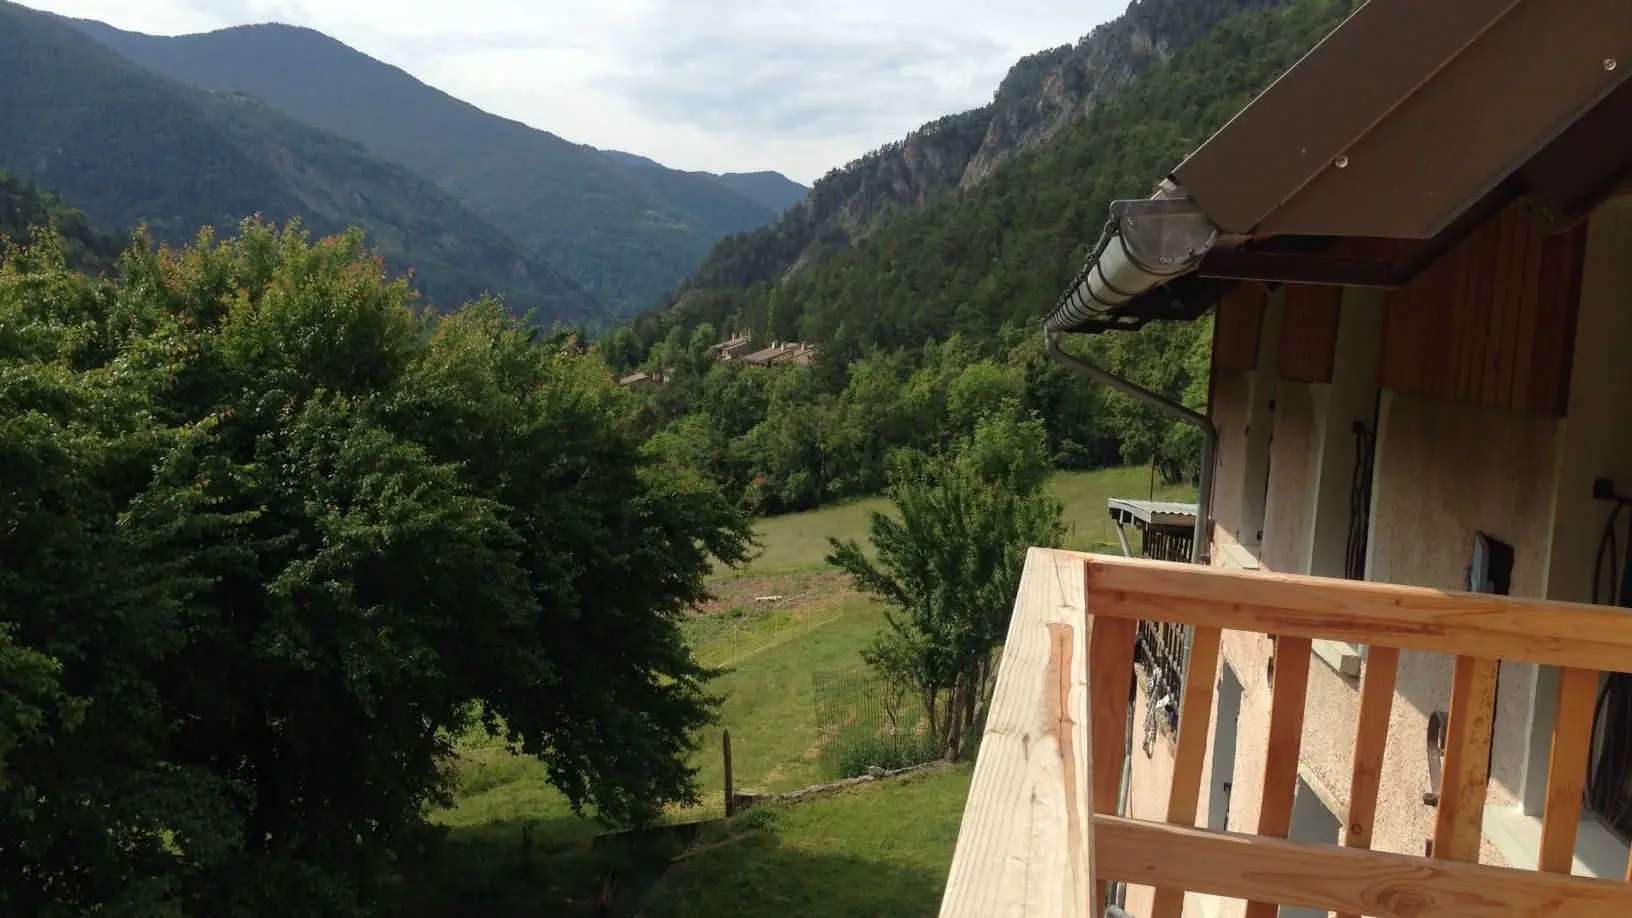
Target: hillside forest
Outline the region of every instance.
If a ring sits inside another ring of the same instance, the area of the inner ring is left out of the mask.
[[[604,341],[606,358],[619,372],[639,367],[665,374],[666,383],[650,395],[641,423],[686,454],[757,512],[785,512],[879,491],[892,462],[942,450],[969,436],[980,419],[993,413],[1043,422],[1049,462],[1063,469],[1151,463],[1168,481],[1196,476],[1200,439],[1192,427],[1072,375],[1043,356],[1040,322],[1096,242],[1111,199],[1148,195],[1150,185],[1339,22],[1347,3],[1312,0],[1243,12],[1224,21],[1047,143],[1017,156],[972,190],[899,215],[882,230],[786,278],[739,287],[692,288],[671,307],[648,312]],[[1211,322],[1149,325],[1141,331],[1066,342],[1109,370],[1193,407],[1205,405]],[[762,367],[710,360],[706,348],[729,333],[748,333],[760,341],[815,340],[824,350],[813,366]],[[778,238],[770,231],[723,242],[715,258],[770,259]]]

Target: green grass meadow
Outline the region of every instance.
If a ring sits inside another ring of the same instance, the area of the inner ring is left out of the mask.
[[[933,915],[937,908],[969,783],[967,766],[892,778],[796,806],[756,808],[724,823],[721,730],[732,733],[734,786],[739,790],[781,792],[825,781],[819,749],[812,674],[861,666],[860,654],[884,623],[884,608],[856,592],[825,564],[829,537],[865,539],[870,515],[889,506],[884,500],[868,500],[813,512],[766,519],[756,526],[764,552],[744,569],[720,572],[715,582],[722,599],[686,623],[686,633],[700,661],[725,670],[711,686],[723,699],[719,725],[697,737],[698,806],[671,811],[670,823],[710,822],[695,839],[655,836],[611,843],[596,822],[574,816],[537,761],[512,755],[497,742],[477,736],[461,743],[456,800],[432,817],[450,829],[451,857],[441,859],[438,873],[404,881],[400,917],[642,915],[654,918],[775,918]],[[1110,496],[1145,498],[1152,494],[1148,468],[1057,474],[1050,485],[1065,509],[1068,549],[1120,552],[1104,504]],[[1194,491],[1155,484],[1157,500],[1192,500]]]

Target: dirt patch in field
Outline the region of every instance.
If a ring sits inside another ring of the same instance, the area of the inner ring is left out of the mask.
[[[822,608],[857,598],[860,594],[854,590],[848,575],[833,572],[816,572],[757,577],[741,577],[718,581],[710,585],[714,597],[694,610],[700,615],[716,614],[739,608],[749,610],[788,609],[808,610]]]

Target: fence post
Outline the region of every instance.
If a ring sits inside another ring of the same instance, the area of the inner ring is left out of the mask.
[[[734,795],[732,765],[731,744],[729,730],[722,730],[723,771],[724,777],[724,808],[727,819],[734,814]]]

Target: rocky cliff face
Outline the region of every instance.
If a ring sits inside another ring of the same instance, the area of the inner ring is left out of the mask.
[[[997,167],[1021,151],[1042,143],[1127,87],[1145,70],[1201,37],[1225,18],[1246,9],[1283,6],[1290,0],[1133,0],[1125,13],[1074,43],[1027,56],[1013,66],[987,106],[937,120],[821,178],[805,201],[789,209],[778,223],[749,235],[725,239],[679,293],[680,304],[695,290],[777,281],[880,229],[903,209],[921,208],[942,194],[962,192],[985,180]]]

